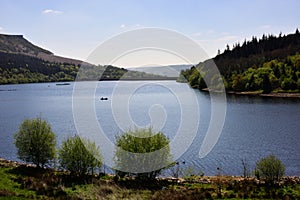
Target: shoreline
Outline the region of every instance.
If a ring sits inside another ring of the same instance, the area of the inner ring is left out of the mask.
[[[290,92],[282,93],[272,93],[266,94],[255,92],[239,92],[229,91],[225,93],[230,94],[240,95],[251,96],[265,97],[274,98],[294,98],[299,99],[300,97],[300,93],[288,93]]]
[[[240,92],[233,91],[229,90],[231,91],[226,91],[226,94],[229,95],[246,96],[260,97],[277,98],[289,98],[300,99],[300,94],[299,92],[297,93],[286,92],[274,93],[265,94],[260,92],[255,92],[250,91]],[[221,92],[215,91],[209,91],[208,87],[203,89],[199,90],[205,92],[212,92],[219,93]]]
[[[112,199],[151,199],[156,200],[187,199],[300,199],[299,189],[300,187],[300,176],[284,176],[277,180],[271,184],[264,179],[259,179],[254,176],[234,176],[219,174],[212,176],[189,176],[184,178],[180,177],[158,177],[147,181],[133,177],[126,177],[122,178],[111,174],[87,174],[79,176],[70,174],[68,171],[58,170],[51,168],[39,168],[30,164],[25,164],[21,162],[11,161],[0,158],[0,172],[1,176],[0,187],[0,197],[4,197],[4,199],[52,199]]]
[[[247,179],[248,180],[252,180],[259,181],[255,176],[243,177],[242,175],[238,176],[237,176],[225,174],[223,175],[208,175],[200,176],[198,177],[198,181],[202,183],[211,183],[219,180],[216,179],[220,178],[226,180],[242,181]],[[23,167],[37,169],[36,165],[28,163],[10,160],[0,157],[0,167],[14,167],[12,168]],[[158,177],[155,179],[160,180],[167,180],[173,182],[180,182],[182,183],[187,181],[188,183],[188,178],[167,176],[169,177]],[[300,175],[296,176],[298,175],[288,176],[287,175],[282,177],[282,181],[291,180],[295,181],[296,183],[300,184]],[[57,169],[56,169],[49,167],[51,168],[44,168],[44,169],[48,170],[61,171]],[[116,176],[113,174],[107,174],[105,175],[112,176]]]
[[[238,92],[230,90],[226,91],[227,96],[228,95],[247,96],[259,97],[278,98],[280,98],[300,99],[300,92],[295,93],[291,92],[279,92],[275,93],[273,92],[266,94],[260,92],[254,91],[250,91]],[[98,82],[105,81],[156,81],[176,81],[176,77],[162,77],[164,78],[158,77],[160,78],[122,78],[120,79],[106,78],[98,80]],[[69,81],[49,82],[42,82],[26,83],[22,83],[10,84],[12,83],[6,84],[0,84],[0,86],[3,85],[18,85],[27,84],[44,83],[48,83],[48,84],[52,83],[56,83],[60,85],[68,83],[82,82],[90,80],[84,80],[80,81]],[[221,93],[218,91],[209,91],[208,87],[203,89],[197,89],[200,91],[206,92]],[[0,92],[5,91],[16,91],[16,89],[10,89],[6,90],[4,89],[0,89]],[[196,88],[191,88],[194,89]]]

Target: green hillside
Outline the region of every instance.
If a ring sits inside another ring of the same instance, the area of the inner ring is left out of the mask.
[[[185,80],[194,88],[203,89],[207,87],[203,79],[204,75],[208,73],[210,62],[214,61],[220,72],[226,89],[227,90],[239,92],[250,91],[254,91],[258,93],[285,92],[299,92],[300,88],[300,34],[298,28],[294,34],[286,35],[282,36],[282,33],[278,36],[270,35],[265,35],[260,39],[253,37],[251,41],[246,41],[242,44],[236,43],[231,50],[227,45],[227,49],[221,54],[210,60],[208,60],[195,66],[188,70],[182,71],[179,81],[183,81]],[[215,81],[213,76],[210,81]],[[217,83],[221,85],[221,80]],[[215,87],[218,88],[217,84]]]
[[[47,82],[74,81],[81,66],[85,65],[86,72],[81,73],[80,80],[106,80],[131,79],[135,80],[146,79],[164,79],[164,77],[157,75],[149,74],[142,72],[130,71],[126,69],[110,66],[95,66],[78,60],[61,57],[55,55],[51,52],[34,45],[28,41],[21,35],[6,35],[0,34],[0,84],[11,84],[26,83]],[[100,78],[99,74],[103,75]]]

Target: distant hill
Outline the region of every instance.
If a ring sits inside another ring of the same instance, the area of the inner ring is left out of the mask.
[[[37,56],[40,54],[54,55],[53,54],[53,53],[47,50],[46,50],[34,45],[28,41],[22,36],[24,35],[10,35],[0,34],[0,49],[2,52],[11,53],[16,53],[28,55],[33,56]]]
[[[198,64],[190,69],[181,73],[179,81],[187,80],[193,88],[203,89],[207,87],[205,82],[203,80],[204,77],[210,69],[212,61],[216,64],[222,76],[226,89],[238,92],[250,91],[254,91],[258,93],[283,92],[300,92],[300,34],[298,28],[294,34],[274,36],[275,35],[264,35],[259,39],[252,37],[252,40],[243,42],[242,44],[236,43],[231,50],[229,45],[223,53],[213,58]],[[222,80],[217,77],[211,77],[215,83],[216,89]]]
[[[79,65],[83,62],[82,61],[74,59],[66,58],[54,55],[53,53],[49,51],[39,47],[33,44],[24,38],[23,35],[12,35],[0,34],[0,52],[4,53],[21,55],[28,56],[44,60],[45,61],[60,63],[66,63],[70,64]]]
[[[183,70],[185,70],[191,68],[192,65],[183,64],[181,65],[176,65],[158,66],[140,67],[133,68],[129,68],[129,70],[134,70],[136,71],[149,73],[163,76],[170,77],[179,77],[180,72]]]
[[[35,82],[46,82],[69,81],[74,81],[77,75],[79,69],[83,64],[88,69],[86,73],[81,75],[81,80],[93,80],[97,79],[106,80],[130,79],[134,80],[149,79],[162,79],[164,78],[158,75],[148,74],[144,72],[129,71],[129,70],[112,66],[96,66],[79,60],[61,57],[55,55],[51,52],[35,45],[28,41],[21,35],[8,35],[0,34],[0,84],[32,83]],[[103,75],[100,78],[96,76],[100,73]]]

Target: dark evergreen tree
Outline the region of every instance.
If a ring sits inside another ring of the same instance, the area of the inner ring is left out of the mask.
[[[270,80],[268,74],[264,74],[263,77],[263,81],[262,85],[263,93],[267,94],[271,92],[272,90],[272,88]]]

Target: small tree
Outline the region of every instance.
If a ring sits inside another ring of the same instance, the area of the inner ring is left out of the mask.
[[[151,128],[147,129],[143,129],[139,130],[129,131],[122,135],[116,137],[116,144],[117,148],[115,154],[115,161],[117,169],[128,169],[128,166],[130,166],[130,172],[124,172],[116,170],[117,174],[121,176],[128,175],[134,175],[138,178],[149,179],[153,179],[160,174],[162,170],[170,166],[172,162],[172,157],[170,153],[169,139],[162,133],[158,133],[154,134]],[[150,156],[154,154],[150,154],[155,152],[155,156]],[[157,166],[162,166],[161,168],[157,169]],[[151,172],[147,170],[154,168]],[[129,155],[126,152],[134,153]]]
[[[39,117],[31,120],[29,119],[25,119],[20,126],[18,132],[14,135],[15,143],[18,150],[17,153],[19,159],[35,164],[39,167],[44,167],[44,165],[51,162],[55,157],[55,153],[56,139],[55,135],[52,131],[50,125]]]
[[[255,173],[258,178],[265,178],[267,182],[273,183],[276,181],[277,181],[284,175],[285,171],[285,167],[280,160],[273,155],[272,155],[262,158],[262,159],[256,163]]]
[[[93,174],[95,167],[101,167],[102,165],[102,159],[101,154],[99,148],[96,147],[95,143],[93,143],[86,139],[80,138],[79,136],[69,137],[66,141],[65,140],[62,144],[60,149],[59,150],[59,162],[61,167],[68,170],[73,174],[82,175],[86,173],[90,170],[91,170]]]

